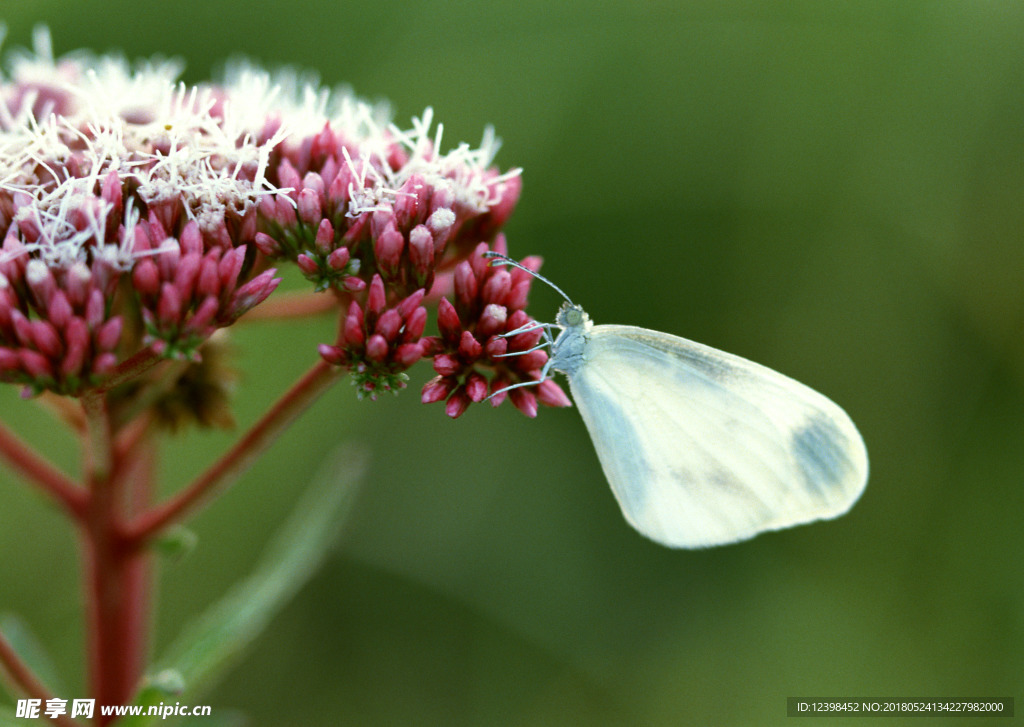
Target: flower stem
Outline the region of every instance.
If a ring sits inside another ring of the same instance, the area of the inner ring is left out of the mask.
[[[283,320],[318,315],[337,310],[337,300],[335,296],[323,293],[294,292],[288,293],[278,292],[245,314],[239,322],[249,322],[259,320]]]
[[[41,700],[44,704],[48,700],[53,698],[53,694],[47,688],[22,660],[5,636],[0,632],[0,665],[10,678],[28,697]],[[79,727],[79,723],[64,714],[51,719],[54,723],[63,727]]]
[[[32,449],[0,422],[0,455],[9,465],[26,479],[47,493],[62,505],[77,521],[84,517],[87,501],[87,494],[66,476]]]
[[[147,346],[124,361],[95,389],[91,393],[101,394],[114,388],[119,385],[140,375],[162,361],[165,360],[155,352],[152,347]]]
[[[131,546],[125,539],[122,510],[126,504],[129,485],[133,500],[138,500],[139,492],[150,490],[152,473],[151,446],[145,441],[116,457],[105,396],[92,390],[83,395],[82,403],[88,425],[85,452],[89,497],[82,530],[86,577],[86,598],[89,622],[89,656],[92,693],[99,705],[117,705],[131,703],[144,667],[148,621],[149,554]],[[97,716],[97,725],[105,725],[114,718]]]
[[[216,489],[227,487],[240,477],[254,462],[258,456],[268,449],[296,418],[341,376],[341,371],[323,361],[318,361],[296,384],[292,386],[234,446],[187,487],[165,502],[139,516],[126,527],[126,539],[139,547],[207,500]]]

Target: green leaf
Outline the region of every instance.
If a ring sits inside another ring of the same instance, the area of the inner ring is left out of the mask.
[[[169,698],[184,704],[198,704],[198,698],[224,674],[268,625],[273,617],[295,594],[316,571],[341,529],[365,469],[366,456],[352,445],[345,445],[329,456],[312,484],[268,545],[260,562],[250,575],[233,586],[223,598],[187,627],[159,661],[135,702],[146,706],[157,705]],[[161,720],[157,715],[123,719],[122,727],[139,727]]]
[[[54,662],[39,639],[35,635],[28,624],[20,615],[13,613],[5,613],[0,618],[0,630],[5,636],[10,644],[33,674],[54,693],[63,692],[63,686],[59,678]],[[18,689],[11,693],[18,693]]]

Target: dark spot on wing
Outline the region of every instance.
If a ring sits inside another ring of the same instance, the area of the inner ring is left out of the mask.
[[[849,463],[844,444],[847,438],[830,417],[819,416],[809,420],[804,426],[794,432],[791,443],[792,450],[799,466],[804,474],[806,483],[813,486],[824,496],[842,481],[849,468]]]

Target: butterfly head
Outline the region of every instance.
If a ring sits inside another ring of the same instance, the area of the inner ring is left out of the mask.
[[[585,331],[589,330],[592,324],[588,315],[581,306],[566,301],[562,305],[556,317],[556,324],[563,329],[573,329]]]

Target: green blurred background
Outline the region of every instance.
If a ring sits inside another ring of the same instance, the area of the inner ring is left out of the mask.
[[[161,571],[156,651],[257,562],[261,546],[338,441],[358,441],[372,450],[373,464],[345,531],[326,564],[208,698],[215,713],[244,712],[252,725],[359,724],[786,724],[786,697],[971,698],[1017,696],[1024,676],[1024,490],[1024,4],[1016,2],[744,2],[564,3],[388,2],[197,3],[32,1],[4,3],[8,47],[29,45],[34,23],[49,24],[57,54],[80,48],[183,57],[188,82],[202,81],[229,55],[314,69],[326,84],[349,83],[362,97],[390,99],[400,126],[431,104],[450,144],[477,141],[489,122],[504,140],[498,164],[524,167],[524,194],[506,230],[513,255],[543,254],[545,271],[600,323],[628,323],[675,333],[757,360],[818,388],[848,410],[867,442],[873,472],[863,499],[843,518],[704,552],[669,551],[644,540],[623,522],[577,413],[546,409],[532,422],[510,408],[475,407],[455,422],[417,399],[430,367],[416,369],[410,391],[395,399],[359,403],[344,382],[316,405],[238,486],[192,523],[201,543],[195,553]],[[5,472],[0,474],[0,610],[21,613],[54,656],[68,697],[79,693],[82,657],[78,565],[74,539],[57,513]],[[234,339],[242,361],[238,418],[244,426],[315,359],[315,344],[332,338],[333,321],[296,324],[239,327]],[[72,468],[75,443],[58,437],[48,416],[4,390],[2,417]],[[237,434],[188,435],[164,459],[170,483],[184,483]],[[537,285],[530,304],[535,317],[551,319],[558,298]]]

